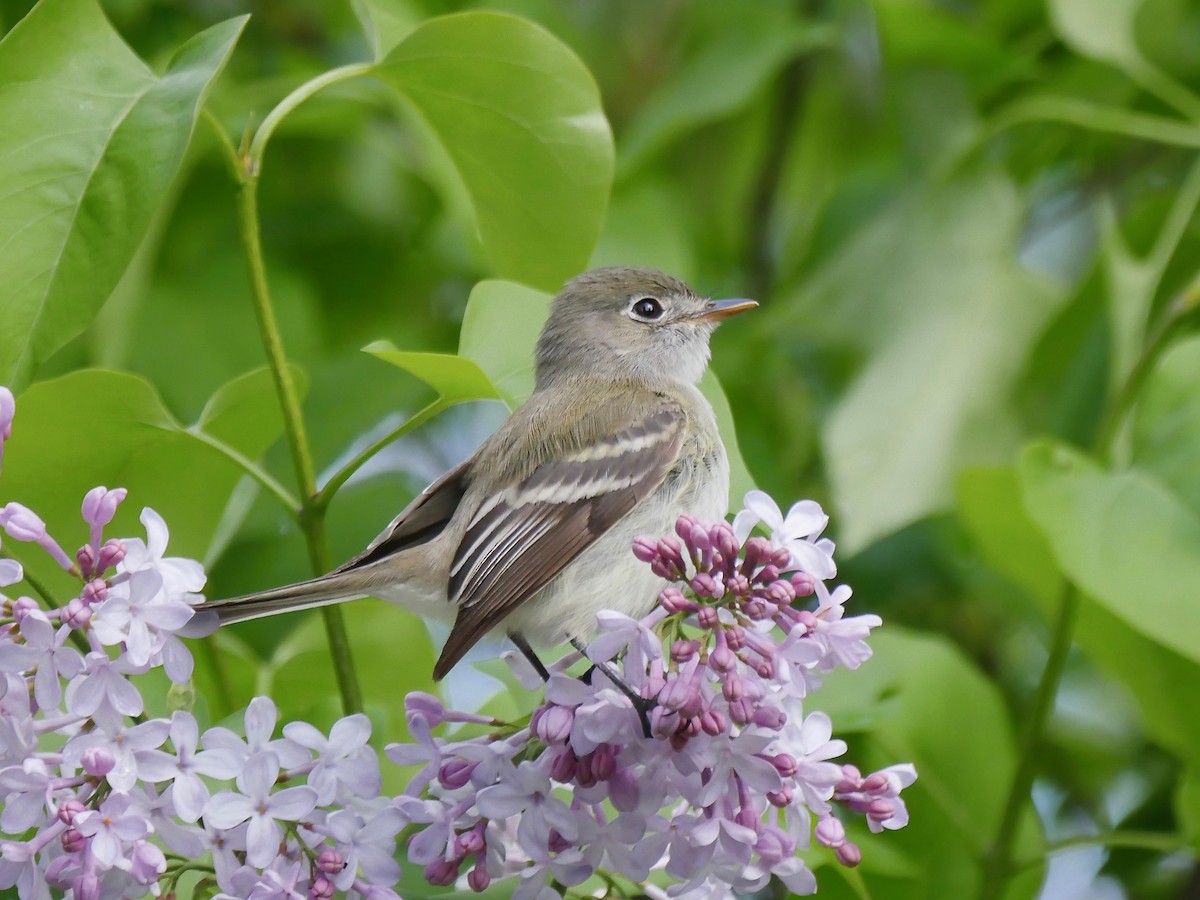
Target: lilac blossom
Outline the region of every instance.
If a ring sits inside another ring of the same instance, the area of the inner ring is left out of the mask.
[[[814,502],[797,503],[785,517],[769,498],[755,492],[734,526],[679,517],[675,536],[638,538],[632,550],[657,574],[676,583],[663,589],[658,607],[640,621],[611,611],[599,614],[599,634],[587,648],[587,659],[616,669],[594,668],[581,680],[578,652],[550,664],[543,700],[525,721],[491,723],[485,737],[445,738],[436,735],[424,700],[413,699],[407,708],[415,744],[388,746],[388,757],[403,764],[424,764],[397,808],[414,828],[407,853],[431,884],[482,891],[497,879],[514,878],[512,896],[548,899],[602,871],[642,884],[652,868],[661,868],[676,882],[664,894],[674,898],[729,896],[761,890],[774,877],[795,893],[813,893],[817,883],[801,854],[815,836],[846,865],[857,864],[862,852],[846,839],[837,812],[863,814],[872,830],[900,827],[908,818],[899,792],[916,778],[912,765],[895,766],[862,779],[854,768],[834,761],[849,751],[824,713],[805,711],[805,700],[832,668],[856,668],[870,657],[869,632],[881,622],[875,615],[845,616],[849,587],[823,585],[835,572],[832,542],[818,538],[828,519]],[[506,657],[522,686],[536,685],[531,667],[519,655]],[[749,533],[760,520],[773,531],[770,539]],[[629,692],[642,698],[637,710]]]
[[[270,697],[253,698],[236,726],[202,727],[190,709],[149,719],[139,677],[160,668],[176,684],[191,678],[192,654],[178,635],[202,600],[205,574],[197,562],[167,555],[168,525],[151,509],[140,514],[146,537],[105,538],[126,490],[97,486],[80,504],[86,538],[72,559],[33,510],[12,502],[0,509],[0,526],[12,539],[35,542],[79,581],[76,595],[49,606],[29,597],[0,597],[0,884],[27,899],[70,891],[77,898],[173,894],[183,872],[199,872],[229,898],[396,898],[398,836],[407,829],[407,859],[430,883],[479,892],[507,878],[511,897],[549,900],[599,874],[644,883],[656,869],[675,881],[666,889],[645,885],[652,896],[703,898],[758,891],[774,878],[795,893],[812,893],[817,883],[802,854],[814,839],[845,865],[857,865],[864,852],[848,838],[841,816],[860,815],[873,833],[901,828],[909,819],[902,793],[917,777],[911,764],[894,765],[866,775],[841,759],[849,751],[826,716],[803,707],[825,673],[866,663],[878,616],[845,614],[850,588],[824,584],[836,572],[820,506],[805,500],[784,513],[764,494],[752,493],[732,526],[680,517],[675,535],[638,537],[632,552],[669,584],[644,619],[602,611],[586,659],[576,650],[549,664],[546,685],[519,654],[506,657],[518,682],[539,696],[529,716],[510,723],[447,708],[434,696],[414,691],[404,701],[412,743],[386,747],[392,762],[422,767],[401,796],[385,796],[368,718],[355,714],[335,722],[327,733],[301,721],[283,724]],[[0,389],[0,444],[12,430],[12,398]],[[0,589],[21,581],[21,565],[0,559]],[[771,538],[751,532],[761,522]]]

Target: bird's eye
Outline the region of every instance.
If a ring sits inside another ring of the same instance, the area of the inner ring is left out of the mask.
[[[659,318],[663,313],[663,307],[657,299],[650,297],[645,297],[637,300],[632,306],[631,310],[637,317],[647,320],[654,320]]]

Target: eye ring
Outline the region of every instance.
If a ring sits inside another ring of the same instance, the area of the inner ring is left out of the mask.
[[[658,319],[663,315],[664,311],[662,304],[654,297],[646,296],[635,300],[631,305],[630,312],[634,317],[646,321],[653,321]]]

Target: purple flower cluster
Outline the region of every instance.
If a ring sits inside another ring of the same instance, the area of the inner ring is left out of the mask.
[[[878,617],[844,615],[850,588],[823,584],[835,575],[832,542],[818,538],[827,521],[816,503],[798,503],[784,516],[766,494],[752,492],[732,525],[679,518],[676,537],[639,538],[632,551],[668,583],[653,611],[642,620],[602,612],[593,643],[552,663],[546,683],[522,656],[507,657],[520,683],[543,698],[528,717],[513,723],[448,710],[433,696],[413,692],[405,700],[412,743],[387,747],[392,762],[421,767],[401,797],[382,796],[379,758],[368,744],[371,723],[361,714],[339,719],[328,735],[300,721],[277,728],[278,710],[266,696],[252,699],[237,731],[219,725],[203,730],[179,690],[169,718],[148,718],[141,677],[158,668],[177,686],[190,681],[194,661],[178,633],[194,614],[206,578],[199,562],[166,556],[168,527],[152,509],[142,511],[147,540],[103,537],[127,492],[97,487],[82,502],[87,541],[69,555],[33,511],[14,502],[0,508],[0,527],[10,540],[35,542],[79,582],[78,591],[64,603],[0,595],[0,887],[32,899],[68,890],[78,900],[172,894],[184,873],[200,873],[200,888],[221,898],[391,898],[402,870],[394,858],[398,836],[407,829],[407,857],[430,883],[483,891],[495,880],[514,878],[513,897],[550,900],[570,886],[614,896],[705,898],[759,890],[774,876],[797,894],[815,891],[815,877],[798,854],[815,840],[855,866],[862,852],[848,839],[841,815],[861,814],[872,831],[903,827],[908,815],[900,792],[917,777],[911,764],[867,774],[830,761],[847,751],[825,714],[804,711],[804,701],[833,667],[855,668],[871,655],[866,640]],[[12,428],[14,403],[0,387],[0,451]],[[20,564],[0,558],[0,590],[23,581]],[[762,522],[772,537],[750,536]]]
[[[415,744],[387,748],[394,762],[422,766],[397,804],[409,822],[423,827],[410,838],[408,856],[435,886],[457,883],[481,892],[495,879],[518,876],[512,897],[549,900],[599,874],[611,893],[625,880],[638,888],[655,879],[671,887],[643,889],[674,898],[710,898],[760,890],[774,876],[796,894],[816,891],[815,877],[798,854],[814,837],[847,865],[857,865],[862,853],[849,839],[836,810],[863,814],[872,830],[903,828],[908,816],[900,791],[917,777],[912,765],[902,764],[869,775],[829,761],[847,751],[822,712],[804,712],[804,700],[836,666],[855,668],[870,656],[867,636],[879,617],[843,615],[850,588],[827,589],[823,581],[835,574],[832,542],[817,538],[826,521],[816,503],[797,504],[785,518],[767,496],[755,491],[733,526],[679,517],[675,537],[637,539],[634,553],[668,582],[654,611],[640,621],[611,612],[599,615],[600,632],[582,655],[570,653],[550,666],[544,701],[525,721],[508,725],[446,710],[430,695],[409,695],[406,709]],[[487,724],[482,734],[446,740],[432,733],[443,721]],[[506,657],[522,685],[535,690],[542,681],[522,656]],[[772,538],[748,535],[760,520],[772,529]]]
[[[393,857],[396,835],[405,823],[398,810],[382,796],[378,756],[368,745],[370,722],[361,714],[341,719],[327,736],[306,723],[289,723],[275,739],[276,708],[270,698],[257,697],[245,712],[243,736],[221,726],[201,732],[191,712],[177,708],[169,718],[147,718],[137,677],[160,667],[175,684],[187,683],[193,669],[191,653],[175,634],[191,617],[206,577],[196,561],[164,557],[168,536],[165,522],[149,508],[142,512],[148,539],[101,540],[126,491],[97,488],[86,495],[82,509],[90,539],[70,558],[33,512],[13,502],[0,509],[0,525],[11,539],[37,542],[81,582],[79,593],[61,608],[45,608],[30,597],[0,600],[0,888],[16,887],[20,898],[47,897],[49,889],[70,890],[75,898],[129,897],[171,890],[188,870],[205,873],[227,897],[332,897],[338,892],[380,898],[397,896],[389,889],[401,872]],[[0,561],[0,588],[22,580],[22,566],[9,559]]]

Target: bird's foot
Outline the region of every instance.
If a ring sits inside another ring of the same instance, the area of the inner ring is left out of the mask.
[[[592,665],[579,679],[585,683],[590,684],[594,671],[599,670],[629,699],[641,722],[644,735],[648,740],[653,736],[649,716],[656,704],[656,700],[643,697],[631,687],[609,662],[594,662],[588,658],[585,645],[577,638],[571,638],[571,643]]]

